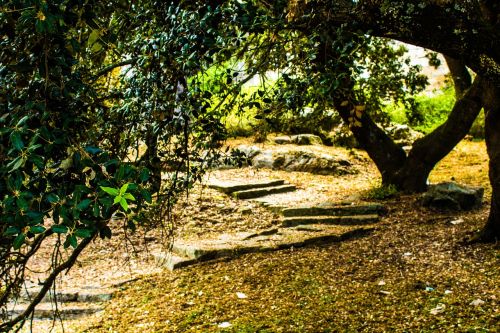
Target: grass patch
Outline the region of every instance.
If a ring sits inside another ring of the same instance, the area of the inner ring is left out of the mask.
[[[365,195],[366,199],[378,200],[382,200],[392,198],[398,194],[398,191],[396,186],[392,184],[388,184],[390,185],[380,185],[373,188],[368,191]]]
[[[415,109],[412,111],[406,109],[404,105],[391,103],[384,107],[384,111],[388,114],[391,121],[395,123],[411,125],[415,129],[426,134],[431,132],[446,120],[456,101],[453,86],[447,86],[432,96],[422,94],[415,97]],[[469,133],[474,139],[484,139],[484,114],[482,111],[473,124]],[[412,114],[415,120],[411,122]]]

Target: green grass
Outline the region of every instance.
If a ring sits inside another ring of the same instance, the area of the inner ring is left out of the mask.
[[[415,97],[416,107],[415,112],[422,116],[422,121],[416,124],[410,124],[408,117],[408,111],[402,104],[388,104],[383,110],[389,114],[390,120],[395,123],[412,125],[414,129],[426,134],[432,131],[440,125],[446,120],[456,101],[453,86],[447,86],[432,96],[422,94]],[[472,126],[469,133],[473,138],[480,139],[484,139],[484,114],[482,111]]]

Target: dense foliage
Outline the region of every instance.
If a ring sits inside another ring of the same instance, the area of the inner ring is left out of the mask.
[[[183,7],[175,2],[142,1],[132,4],[121,1],[35,1],[3,1],[0,16],[0,118],[1,124],[0,237],[0,306],[4,307],[8,300],[19,291],[27,263],[43,243],[55,237],[57,246],[74,249],[70,257],[54,260],[53,270],[44,283],[43,291],[47,291],[62,270],[71,266],[79,253],[95,237],[112,237],[112,232],[108,224],[111,219],[122,219],[125,228],[135,229],[138,225],[171,229],[170,209],[177,195],[189,188],[202,174],[214,157],[215,149],[224,135],[209,95],[197,82],[191,81],[188,88],[186,79],[215,63],[228,58],[227,42],[239,36],[229,26],[221,27],[218,23],[230,20],[238,7]],[[26,313],[0,326],[4,329],[28,316],[33,308],[29,307]]]
[[[78,255],[96,236],[112,237],[109,220],[118,218],[132,231],[138,226],[171,228],[170,210],[178,194],[188,189],[219,156],[216,150],[225,135],[221,120],[232,109],[256,108],[269,127],[279,128],[300,116],[288,113],[309,107],[323,119],[334,106],[368,149],[378,146],[379,152],[368,152],[380,168],[394,169],[406,163],[406,154],[378,132],[369,115],[382,118],[380,107],[388,99],[413,105],[405,93],[420,90],[425,82],[416,69],[399,62],[404,52],[382,39],[367,38],[367,33],[389,37],[387,22],[397,21],[397,33],[405,37],[404,23],[419,19],[428,10],[440,11],[434,4],[422,7],[404,4],[390,11],[386,3],[372,14],[356,17],[373,3],[356,1],[278,1],[271,4],[261,1],[155,1],[35,0],[0,1],[0,201],[0,307],[4,305],[21,287],[25,266],[42,244],[51,238],[57,238],[56,245],[74,249],[70,257],[54,261],[53,270],[44,283],[42,291],[47,291],[62,270],[70,267]],[[247,99],[238,98],[242,85],[254,75],[277,69],[281,73],[273,89],[260,89]],[[464,35],[463,49],[477,47],[494,60],[491,52]],[[0,326],[1,330],[23,320],[33,311],[31,306],[20,316]],[[485,72],[485,65],[467,57],[469,64],[491,78],[497,74]],[[206,82],[206,70],[216,72],[214,82]],[[453,9],[452,18],[462,19],[461,7]],[[425,186],[424,177],[435,163],[433,159],[419,181]],[[227,63],[245,63],[228,69]],[[414,41],[424,44],[419,34]],[[425,25],[416,25],[414,29],[425,29]]]

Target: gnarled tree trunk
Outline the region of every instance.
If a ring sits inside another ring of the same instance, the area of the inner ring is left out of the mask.
[[[368,114],[363,114],[359,119],[361,126],[351,126],[352,132],[360,144],[367,152],[376,165],[382,176],[382,183],[386,185],[394,185],[399,189],[406,192],[421,192],[426,190],[428,176],[436,164],[443,158],[465,137],[482,107],[481,95],[485,88],[483,78],[477,77],[472,85],[467,87],[467,77],[457,83],[458,87],[457,95],[461,96],[456,102],[446,121],[432,132],[415,142],[408,155],[394,143],[386,133],[375,124]],[[334,103],[342,118],[347,122],[353,116],[351,111],[354,106],[350,103],[346,104],[341,96],[334,98]],[[463,73],[467,72],[465,66],[456,60],[450,67],[454,79],[464,77]]]

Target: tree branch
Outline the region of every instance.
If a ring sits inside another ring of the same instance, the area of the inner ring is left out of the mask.
[[[90,243],[94,239],[97,234],[95,231],[91,236],[91,237],[83,239],[67,260],[55,268],[45,281],[41,290],[34,298],[29,305],[25,311],[13,319],[0,325],[0,332],[5,332],[9,331],[12,327],[19,323],[24,321],[28,317],[32,314],[36,306],[40,303],[52,286],[56,279],[59,274],[63,271],[72,267],[80,254]]]
[[[117,63],[111,64],[105,67],[100,70],[94,75],[91,77],[90,81],[94,82],[102,76],[107,74],[112,71],[116,68],[128,65],[130,65],[134,64],[137,60],[137,58],[132,58],[134,59],[130,59],[122,61]]]

